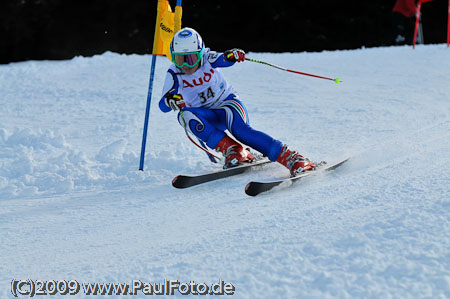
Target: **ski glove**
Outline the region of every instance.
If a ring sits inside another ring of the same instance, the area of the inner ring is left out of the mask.
[[[245,60],[245,53],[244,51],[240,49],[234,48],[235,49],[228,50],[224,52],[224,59],[230,62],[241,62]]]
[[[174,111],[179,111],[183,109],[185,105],[185,103],[181,95],[180,94],[176,94],[170,93],[174,91],[172,90],[168,92],[165,97],[165,104],[169,107]]]

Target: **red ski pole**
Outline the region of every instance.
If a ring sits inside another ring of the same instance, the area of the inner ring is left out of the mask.
[[[330,78],[316,75],[292,70],[282,67],[266,62],[250,58],[244,58],[247,60],[253,62],[260,63],[266,65],[285,71],[302,75],[310,76],[312,77],[324,79],[334,81],[335,83],[344,82],[337,78]]]

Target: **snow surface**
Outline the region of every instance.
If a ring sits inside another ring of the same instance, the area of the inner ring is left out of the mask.
[[[247,106],[253,127],[264,131],[314,160],[336,161],[350,155],[351,162],[327,176],[311,177],[290,187],[282,186],[275,191],[254,198],[244,195],[244,185],[251,180],[285,177],[289,174],[281,165],[271,164],[249,173],[183,190],[174,189],[170,182],[176,174],[202,173],[221,167],[210,163],[205,154],[191,144],[178,124],[175,113],[162,114],[157,106],[169,60],[158,57],[149,127],[145,171],[138,171],[151,56],[107,53],[93,57],[79,57],[66,61],[30,61],[0,66],[0,298],[11,297],[11,279],[76,280],[80,282],[160,282],[166,279],[212,283],[222,280],[235,284],[235,298],[450,298],[450,75],[450,50],[443,45],[425,45],[413,50],[409,47],[391,47],[315,53],[248,53],[250,57],[298,70],[331,77],[339,76],[343,82],[337,85],[329,81],[297,75],[247,61],[223,71]]]

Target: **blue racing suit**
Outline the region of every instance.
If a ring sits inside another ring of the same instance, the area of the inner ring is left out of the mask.
[[[215,149],[217,145],[226,135],[225,130],[229,131],[235,139],[267,156],[272,161],[276,161],[281,151],[283,144],[265,133],[254,129],[250,125],[247,110],[232,87],[225,79],[220,68],[232,66],[234,63],[225,60],[222,53],[213,52],[207,49],[199,67],[192,75],[185,74],[173,64],[168,70],[163,90],[163,96],[158,104],[162,112],[168,112],[172,109],[165,104],[165,96],[168,92],[182,95],[186,105],[183,109],[183,113],[178,115],[178,121],[183,127],[186,121],[188,130],[206,143],[208,147]]]

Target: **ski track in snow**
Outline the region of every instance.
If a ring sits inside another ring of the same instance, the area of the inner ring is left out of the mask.
[[[450,298],[450,157],[450,107],[447,75],[450,68],[450,51],[443,45],[425,45],[412,50],[409,46],[312,53],[248,53],[250,57],[306,72],[342,78],[342,84],[290,74],[258,64],[247,62],[224,70],[225,75],[234,86],[247,107],[252,125],[281,140],[312,159],[333,162],[350,155],[351,160],[335,172],[306,178],[292,186],[281,185],[272,191],[253,198],[243,194],[247,181],[285,177],[288,173],[282,166],[271,164],[241,175],[182,190],[171,188],[171,179],[178,174],[202,173],[221,167],[210,163],[205,154],[189,143],[173,112],[162,114],[157,106],[169,60],[158,58],[154,85],[144,172],[137,172],[148,84],[150,56],[107,53],[88,58],[79,57],[66,61],[30,61],[0,66],[0,296],[9,298],[11,279],[76,280],[83,282],[160,282],[166,279],[214,283],[222,279],[235,285],[238,298]]]

